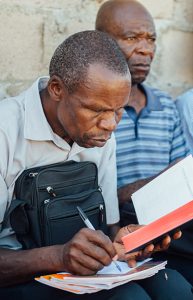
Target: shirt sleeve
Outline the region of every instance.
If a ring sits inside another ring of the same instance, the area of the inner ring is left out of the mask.
[[[113,133],[111,138],[107,143],[105,147],[104,146],[103,156],[98,169],[99,169],[99,184],[102,190],[102,193],[105,201],[106,211],[107,220],[107,224],[114,224],[118,222],[119,220],[119,209],[118,205],[117,188],[117,181],[116,160],[116,146],[114,134]]]
[[[0,152],[0,157],[1,155],[0,164],[0,232],[1,230],[5,212],[8,205],[8,189],[6,184],[5,179],[7,173],[8,159],[9,154],[8,147],[8,141],[4,133],[0,128],[0,145],[1,143]]]
[[[11,227],[10,228],[9,220],[7,220],[6,225],[4,221],[5,215],[5,214],[7,210],[12,199],[12,189],[9,189],[7,184],[6,181],[8,170],[10,154],[9,140],[8,138],[2,129],[0,129],[0,157],[1,155],[0,164],[0,248],[19,249],[21,248],[21,244],[17,241],[16,237]]]
[[[179,114],[176,108],[174,110],[174,126],[172,142],[171,146],[170,159],[170,163],[178,159],[186,157],[189,153],[190,155],[190,151],[185,140],[184,132],[183,131],[181,122]]]
[[[186,93],[178,98],[177,99],[175,103],[178,110],[179,114],[180,115],[183,129],[185,138],[188,146],[189,147],[192,154],[193,154],[193,89],[188,93]]]

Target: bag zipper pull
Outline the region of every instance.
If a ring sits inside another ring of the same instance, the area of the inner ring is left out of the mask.
[[[44,199],[44,204],[46,204],[50,202],[50,199],[46,199],[45,201]]]
[[[55,192],[53,188],[54,187],[48,186],[46,189],[49,194],[53,197],[57,197],[56,196]]]
[[[103,204],[100,204],[99,208],[100,212],[100,216],[101,224],[103,224],[104,218],[104,208]]]
[[[98,190],[102,193],[102,189],[101,186],[98,186]]]
[[[30,177],[35,177],[39,174],[36,172],[32,173],[34,172],[32,172],[27,175]]]

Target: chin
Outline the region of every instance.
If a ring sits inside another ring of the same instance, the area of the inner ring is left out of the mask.
[[[92,148],[96,147],[100,148],[104,146],[106,143],[106,141],[101,141],[97,140],[99,141],[93,140],[88,140],[90,141],[79,143],[78,142],[79,146],[86,148]]]
[[[87,148],[94,148],[96,146],[87,144],[82,144],[81,147],[89,149]]]
[[[76,142],[80,147],[87,148],[92,148],[96,146],[89,143],[82,141],[76,141]]]
[[[132,74],[131,72],[132,84],[135,85],[133,84],[138,84],[143,83],[146,79],[149,73],[150,72],[141,72],[141,75],[140,73],[136,74]]]
[[[132,78],[132,85],[140,84],[144,82],[146,79],[146,77],[139,77],[137,78]]]

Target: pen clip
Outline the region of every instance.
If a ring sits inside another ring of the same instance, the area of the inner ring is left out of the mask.
[[[84,221],[88,218],[87,217],[83,211],[78,205],[77,208],[77,209],[82,220]]]
[[[86,215],[83,211],[78,205],[77,207],[78,211],[81,218],[84,223],[87,227],[88,228],[93,229],[91,230],[95,230],[94,226],[93,226]]]

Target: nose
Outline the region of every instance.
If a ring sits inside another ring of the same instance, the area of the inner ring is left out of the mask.
[[[137,44],[136,51],[137,52],[144,55],[153,55],[155,50],[155,46],[154,43],[149,42],[147,39],[143,38],[141,38],[138,42]]]
[[[115,113],[112,114],[108,115],[110,116],[106,116],[106,118],[101,119],[99,123],[99,125],[100,129],[101,129],[111,132],[115,130],[117,126],[117,122],[116,120]]]

